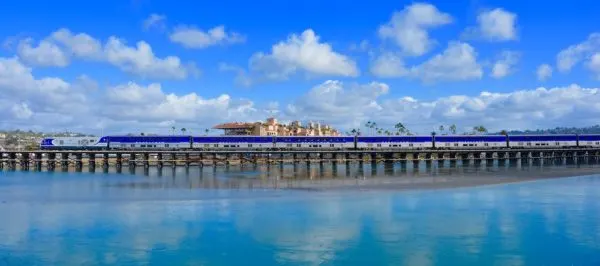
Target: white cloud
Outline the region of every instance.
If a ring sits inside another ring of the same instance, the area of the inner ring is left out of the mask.
[[[600,53],[595,53],[591,58],[588,63],[587,65],[590,70],[595,74],[595,78],[598,79],[600,79]]]
[[[543,64],[538,67],[536,72],[537,76],[537,79],[540,81],[544,81],[552,76],[552,71],[553,71],[551,66],[547,64]]]
[[[403,59],[399,55],[392,53],[385,53],[378,56],[371,64],[370,70],[372,74],[377,77],[386,78],[400,77],[407,76],[411,73],[405,66]]]
[[[223,94],[215,98],[210,99],[206,99],[194,93],[184,94],[186,95],[167,94],[162,91],[160,84],[155,83],[145,86],[130,82],[130,83],[109,88],[107,92],[107,100],[106,104],[111,108],[104,108],[104,114],[114,120],[121,120],[126,121],[130,120],[159,123],[166,121],[174,120],[180,123],[195,123],[206,124],[225,121],[232,119],[236,120],[243,119],[252,119],[252,115],[259,111],[254,107],[254,103],[248,100],[238,100],[232,99],[228,94]]]
[[[518,38],[517,33],[517,15],[500,8],[486,11],[480,13],[477,18],[478,25],[477,28],[468,28],[465,33],[466,36],[480,38],[490,41],[504,41],[515,40]]]
[[[37,47],[31,46],[31,39],[23,40],[19,55],[27,62],[37,65],[67,66],[70,58],[80,58],[86,60],[105,62],[109,63],[128,73],[147,78],[163,79],[183,79],[198,72],[193,64],[183,64],[179,58],[175,56],[169,56],[162,58],[157,57],[149,44],[143,41],[137,42],[136,46],[128,46],[125,41],[112,35],[103,46],[101,42],[87,34],[83,33],[74,34],[67,29],[60,29],[39,43]]]
[[[399,55],[392,53],[385,53],[377,57],[371,64],[371,73],[378,77],[386,78],[399,77],[409,77],[419,79],[426,83],[432,83],[442,81],[460,81],[465,80],[478,79],[482,77],[483,73],[482,67],[477,60],[477,54],[474,48],[467,43],[459,42],[450,42],[447,47],[443,52],[432,57],[421,64],[410,67],[405,67],[403,60]]]
[[[179,25],[181,26],[176,27],[169,37],[172,42],[180,44],[187,48],[200,49],[210,47],[208,46],[242,43],[246,40],[245,36],[235,32],[226,32],[224,25],[217,26],[207,31],[203,31],[192,26]]]
[[[565,87],[531,89],[504,93],[482,92],[478,95],[453,95],[430,100],[422,100],[408,96],[390,98],[388,84],[378,82],[362,84],[347,83],[331,80],[313,87],[309,92],[293,101],[275,103],[266,98],[264,106],[258,106],[250,100],[234,98],[226,94],[207,98],[194,93],[169,93],[158,83],[141,84],[132,82],[99,89],[94,81],[85,76],[69,81],[54,77],[34,77],[32,70],[16,58],[0,58],[0,113],[0,127],[44,130],[48,131],[69,129],[100,134],[100,127],[113,134],[136,132],[167,133],[171,125],[199,130],[220,122],[231,121],[255,121],[264,119],[268,114],[276,114],[280,120],[322,120],[342,129],[362,126],[367,120],[374,120],[382,127],[391,129],[396,122],[404,122],[413,132],[428,133],[434,127],[456,123],[459,129],[481,124],[487,126],[490,130],[540,128],[560,126],[578,126],[597,124],[595,118],[600,115],[600,88],[583,88],[576,85]]]
[[[284,80],[301,71],[309,75],[317,75],[338,76],[355,77],[359,75],[359,71],[354,61],[348,57],[338,53],[333,50],[330,44],[320,42],[320,37],[316,35],[313,30],[307,29],[300,35],[292,34],[286,40],[273,45],[270,55],[260,52],[254,54],[249,61],[251,71],[268,80]]]
[[[495,78],[498,79],[505,77],[514,72],[513,67],[518,63],[520,55],[519,53],[511,51],[505,51],[501,53],[501,54],[498,60],[494,63],[492,67],[492,71],[490,75]]]
[[[26,103],[22,103],[18,104],[14,104],[12,108],[11,109],[13,115],[18,119],[29,119],[33,114],[33,113]]]
[[[388,93],[389,89],[389,85],[382,83],[374,82],[362,85],[354,84],[349,88],[345,88],[343,82],[330,80],[312,88],[307,94],[297,100],[293,103],[288,105],[286,111],[290,118],[309,120],[323,120],[329,123],[348,125],[357,124],[376,112],[381,111],[382,107],[376,102],[377,98]]]
[[[474,48],[467,43],[457,42],[450,42],[445,50],[440,54],[436,55],[422,64],[412,68],[413,75],[425,82],[448,81],[452,81],[478,79],[482,77],[483,73],[482,67],[477,61],[477,54]]]
[[[64,53],[62,49],[54,43],[46,40],[41,41],[37,47],[32,47],[33,40],[30,38],[20,41],[17,50],[19,57],[24,61],[31,65],[42,66],[51,66],[64,67],[69,64],[69,60],[68,56]]]
[[[148,18],[143,21],[143,26],[144,30],[150,30],[151,28],[155,28],[159,30],[164,30],[166,27],[165,23],[166,17],[167,16],[152,13]]]
[[[101,57],[102,49],[102,43],[89,35],[84,33],[73,34],[70,30],[63,28],[57,31],[53,32],[49,38],[46,38],[50,41],[53,41],[62,45],[63,45],[66,50],[67,51],[74,56],[89,59],[96,59]]]
[[[600,33],[593,33],[589,35],[588,39],[578,44],[572,45],[565,49],[559,52],[557,56],[557,67],[559,71],[563,72],[567,72],[571,70],[575,65],[584,60],[590,60],[593,54],[600,52]],[[589,65],[590,61],[588,61]]]
[[[111,37],[107,42],[104,50],[107,61],[124,71],[145,77],[156,78],[166,78],[183,79],[187,77],[190,70],[183,66],[180,59],[174,56],[169,56],[161,59],[155,56],[150,45],[143,41],[138,42],[135,48],[128,46],[123,41],[115,37]]]
[[[195,93],[183,94],[165,93],[159,83],[144,85],[131,82],[103,89],[97,89],[98,84],[86,76],[77,77],[72,83],[56,77],[35,78],[32,71],[16,58],[0,58],[0,94],[5,97],[0,97],[0,128],[27,128],[47,131],[67,129],[98,133],[100,128],[105,128],[105,132],[122,133],[148,130],[166,134],[165,128],[160,125],[172,120],[179,127],[204,128],[214,125],[214,123],[240,119],[253,121],[266,118],[267,114],[263,109],[255,107],[253,102],[245,99],[235,99],[226,94],[211,98],[205,98]]]
[[[339,81],[328,81],[313,88],[304,96],[287,107],[286,114],[291,118],[300,118],[322,120],[344,129],[358,127],[370,120],[375,121],[384,128],[392,129],[395,123],[402,122],[414,132],[427,133],[441,124],[455,124],[460,128],[467,128],[481,124],[486,126],[491,130],[545,128],[559,126],[579,126],[596,124],[594,117],[600,116],[600,88],[582,88],[576,85],[553,88],[541,88],[503,93],[482,92],[476,96],[454,95],[427,101],[421,101],[412,97],[384,98],[388,87],[383,83],[346,86]]]
[[[140,104],[147,103],[151,104],[158,103],[163,100],[164,94],[161,89],[161,85],[156,83],[149,84],[148,86],[144,87],[133,82],[128,82],[130,83],[115,86],[107,89],[107,96],[110,102],[116,103],[131,104]]]
[[[434,46],[435,41],[429,38],[428,30],[444,25],[448,24],[452,22],[452,17],[448,14],[441,12],[434,6],[430,4],[416,3],[406,7],[401,11],[394,13],[390,21],[384,25],[380,26],[378,32],[380,38],[385,39],[389,39],[393,41],[401,48],[403,53],[407,55],[418,56],[422,55],[429,51]]]
[[[24,119],[34,118],[37,116],[44,116],[48,114],[53,114],[57,116],[74,112],[80,114],[86,113],[88,109],[87,102],[87,97],[80,91],[82,87],[73,85],[59,78],[53,77],[36,78],[32,75],[31,68],[26,67],[18,58],[0,58],[0,94],[4,96],[0,100],[0,124],[6,123],[3,126],[11,125],[10,118],[3,118],[2,114],[13,114],[15,118]],[[50,122],[60,122],[58,121],[47,120]]]

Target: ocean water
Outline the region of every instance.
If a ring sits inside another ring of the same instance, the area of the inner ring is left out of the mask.
[[[152,172],[144,174],[0,172],[0,265],[600,265],[600,176],[573,177],[489,186],[416,191],[333,189],[324,190],[249,188],[230,181],[247,179],[255,173],[237,172],[236,177],[216,175],[208,177],[196,173],[179,175]],[[197,185],[207,183],[218,185],[214,186]]]

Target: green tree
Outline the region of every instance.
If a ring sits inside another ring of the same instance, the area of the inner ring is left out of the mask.
[[[208,129],[205,129],[205,135],[208,135],[210,130],[211,129],[206,128]]]
[[[396,128],[398,135],[404,134],[405,133],[407,129],[406,128],[402,123],[398,122],[394,127]]]
[[[176,127],[174,126],[171,127],[172,133],[172,135],[176,135],[175,134]]]
[[[180,130],[182,133],[182,135],[185,135],[185,132],[188,130],[185,128],[181,128]]]
[[[457,130],[457,128],[455,124],[451,124],[453,125],[450,125],[449,129],[452,134],[456,134]]]
[[[500,134],[505,136],[508,135],[508,131],[506,130],[502,130],[501,129]]]
[[[444,130],[445,130],[444,125],[440,125],[439,128],[440,133],[443,134]]]

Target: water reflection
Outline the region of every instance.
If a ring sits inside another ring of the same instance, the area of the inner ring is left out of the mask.
[[[95,264],[220,265],[276,265],[280,264],[323,265],[569,265],[575,262],[586,265],[597,265],[600,260],[600,177],[581,177],[487,187],[405,192],[381,191],[354,191],[214,190],[182,189],[183,184],[199,184],[193,173],[185,174],[185,169],[163,169],[163,179],[179,185],[150,189],[118,185],[148,179],[134,175],[104,175],[48,173],[3,173],[0,183],[0,261],[7,264],[44,264],[67,265]],[[209,179],[225,179],[217,174]],[[156,170],[148,169],[150,175]]]
[[[498,183],[507,181],[491,180],[501,178],[528,179],[535,177],[546,177],[576,175],[596,173],[600,166],[595,164],[569,163],[563,159],[553,160],[483,160],[478,163],[473,160],[434,161],[429,163],[397,162],[377,163],[311,163],[260,165],[234,165],[215,167],[184,166],[146,167],[142,166],[132,167],[127,166],[106,168],[101,167],[89,168],[84,172],[110,174],[115,173],[148,177],[131,183],[131,187],[145,188],[157,186],[166,187],[229,189],[233,188],[246,189],[280,188],[309,189],[347,188],[351,187],[360,188],[378,186],[389,184],[411,184],[406,188],[418,188],[435,186],[440,187],[443,182],[445,187],[468,185],[471,181],[477,184]],[[73,169],[64,168],[65,173]]]

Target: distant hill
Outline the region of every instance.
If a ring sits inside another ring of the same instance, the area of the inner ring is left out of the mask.
[[[539,134],[600,134],[600,125],[595,125],[588,127],[582,127],[578,128],[574,127],[558,127],[551,129],[523,130],[525,131],[514,130],[508,131],[508,135],[527,135],[532,134],[530,135]],[[493,134],[500,134],[500,132],[492,133]]]

